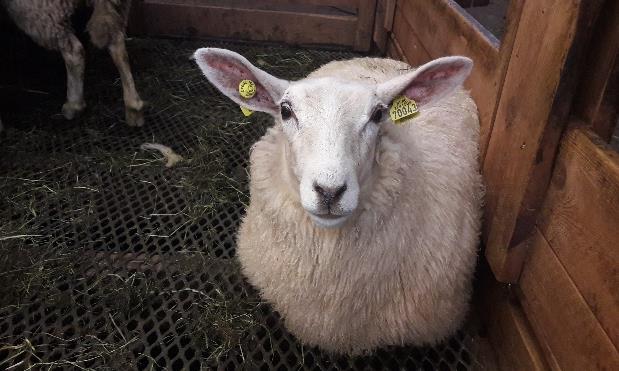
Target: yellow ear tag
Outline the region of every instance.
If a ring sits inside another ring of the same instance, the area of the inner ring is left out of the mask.
[[[405,96],[399,96],[394,99],[391,106],[389,111],[390,117],[396,124],[403,124],[407,120],[417,115],[419,112],[415,101],[410,99]]]
[[[256,87],[255,83],[251,80],[244,79],[240,81],[239,86],[239,92],[240,96],[246,99],[252,98],[256,93]],[[250,116],[254,112],[246,107],[241,106],[241,110],[246,117]]]
[[[256,93],[256,87],[255,83],[251,80],[241,80],[239,84],[239,92],[242,98],[249,99],[253,97]]]
[[[240,107],[242,112],[246,117],[250,116],[253,112],[253,111],[245,107],[242,106]]]

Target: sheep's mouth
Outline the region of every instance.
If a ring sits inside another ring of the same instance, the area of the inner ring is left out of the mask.
[[[325,228],[333,228],[338,227],[346,221],[351,214],[338,215],[329,213],[320,215],[309,212],[311,218],[317,226]]]
[[[329,213],[330,214],[324,214],[320,215],[314,214],[314,216],[324,219],[330,220],[334,220],[348,216],[346,215],[337,215]]]

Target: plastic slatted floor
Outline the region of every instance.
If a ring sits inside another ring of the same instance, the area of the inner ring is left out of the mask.
[[[150,104],[144,128],[136,129],[124,126],[119,81],[110,59],[100,52],[88,56],[86,88],[90,110],[79,121],[68,123],[57,117],[64,91],[64,71],[58,57],[32,49],[36,61],[17,51],[10,63],[49,63],[55,76],[41,75],[36,80],[25,77],[15,83],[20,91],[27,87],[36,93],[19,93],[18,107],[2,114],[8,130],[0,143],[0,223],[20,229],[0,228],[0,264],[4,299],[0,299],[0,368],[26,369],[31,365],[47,369],[157,369],[364,370],[463,370],[483,368],[476,358],[478,335],[465,329],[439,347],[393,347],[355,358],[332,357],[315,348],[302,347],[285,329],[280,318],[241,277],[236,261],[234,236],[247,201],[247,159],[250,146],[263,134],[270,121],[261,113],[244,120],[237,107],[212,89],[189,58],[195,48],[211,44],[237,50],[266,70],[292,80],[333,59],[351,58],[353,53],[173,40],[133,39],[128,45],[140,93]],[[164,168],[156,156],[139,150],[140,143],[157,142],[171,146],[187,160],[171,170]],[[22,99],[33,99],[33,108],[24,108]],[[48,92],[41,98],[35,91]]]

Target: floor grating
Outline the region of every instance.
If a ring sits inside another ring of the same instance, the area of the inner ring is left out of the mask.
[[[353,57],[353,53],[211,42],[146,39],[131,39],[128,44],[139,92],[149,104],[145,128],[128,128],[123,122],[120,86],[112,63],[104,53],[89,51],[86,82],[88,110],[78,121],[67,123],[56,115],[63,101],[64,70],[59,57],[17,40],[5,70],[10,72],[9,83],[0,88],[0,110],[6,130],[0,142],[0,314],[0,369],[36,369],[159,370],[241,369],[256,370],[464,370],[484,368],[477,357],[481,339],[474,326],[467,326],[446,343],[431,348],[393,347],[355,358],[332,357],[316,348],[303,347],[286,331],[278,314],[244,281],[235,258],[235,234],[247,200],[247,159],[250,146],[265,132],[270,120],[258,113],[245,120],[236,107],[210,87],[189,57],[197,47],[211,45],[235,49],[271,73],[293,80],[331,60]],[[156,154],[138,150],[143,142],[155,142],[169,145],[186,159],[173,169],[166,169]],[[43,63],[52,73],[19,74],[22,69],[34,70]]]

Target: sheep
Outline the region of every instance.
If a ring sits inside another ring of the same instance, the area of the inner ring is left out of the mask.
[[[478,162],[479,122],[476,104],[461,86],[473,67],[470,59],[456,56],[440,58],[414,69],[405,63],[389,59],[365,58],[330,62],[299,81],[281,80],[255,67],[243,57],[231,51],[213,48],[201,48],[194,53],[194,58],[207,79],[225,95],[241,106],[272,115],[275,123],[252,148],[250,155],[250,201],[237,236],[237,255],[246,278],[282,316],[287,329],[305,344],[319,347],[331,353],[357,355],[390,345],[432,345],[454,334],[466,317],[471,294],[482,212],[483,187]],[[401,94],[414,100],[420,110],[416,117],[395,124],[386,113],[389,104]],[[240,97],[238,87],[241,80],[254,80],[257,92],[250,100]]]
[[[86,108],[83,95],[83,80],[85,64],[84,57],[84,48],[72,29],[70,18],[82,3],[94,8],[87,26],[91,41],[97,48],[107,48],[120,74],[124,96],[126,122],[131,126],[143,126],[143,111],[144,104],[137,93],[129,64],[124,37],[124,32],[132,0],[0,0],[1,4],[5,7],[16,25],[42,47],[60,52],[64,60],[67,73],[67,97],[61,111],[66,119],[72,120]]]

